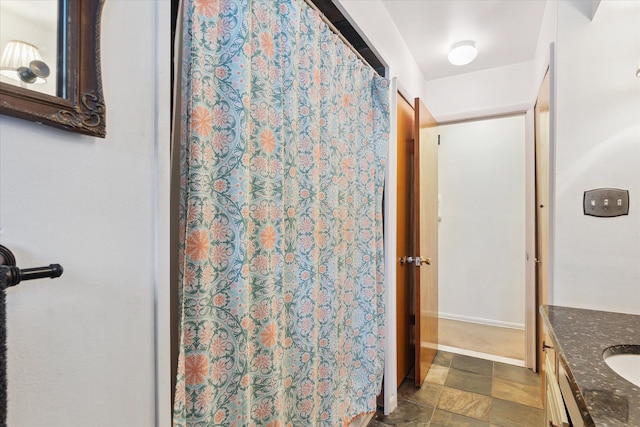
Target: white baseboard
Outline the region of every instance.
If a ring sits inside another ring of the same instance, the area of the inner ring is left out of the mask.
[[[491,326],[521,330],[525,330],[525,325],[519,323],[507,322],[498,320],[478,318],[470,316],[460,315],[440,312],[438,315],[440,319],[445,319],[459,321]]]
[[[474,357],[517,366],[524,367],[525,365],[524,361],[522,360],[489,354],[460,348],[443,345],[438,345],[438,349],[442,351]]]

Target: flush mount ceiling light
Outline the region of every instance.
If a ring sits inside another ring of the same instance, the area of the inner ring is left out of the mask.
[[[454,65],[465,65],[473,61],[477,54],[477,50],[474,42],[470,40],[464,40],[456,43],[452,45],[448,57],[448,61]]]

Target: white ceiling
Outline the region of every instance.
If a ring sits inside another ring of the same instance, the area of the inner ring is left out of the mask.
[[[382,0],[385,6],[420,68],[426,80],[431,80],[454,75],[494,68],[533,60],[545,6],[547,0]],[[478,49],[478,55],[472,63],[462,66],[454,66],[448,62],[447,57],[451,45],[462,40],[474,40]]]

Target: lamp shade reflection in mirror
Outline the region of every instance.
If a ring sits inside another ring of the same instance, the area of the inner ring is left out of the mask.
[[[58,55],[60,42],[59,37],[61,33],[58,26],[60,5],[58,0],[1,0],[0,5],[0,82],[55,96],[62,96],[61,85],[58,84],[58,73],[59,63],[64,59]]]

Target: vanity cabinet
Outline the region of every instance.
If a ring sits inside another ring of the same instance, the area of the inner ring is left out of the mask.
[[[543,344],[543,356],[545,360],[544,366],[545,420],[545,427],[583,427],[585,426],[571,389],[566,371],[560,362],[559,357],[555,349],[549,336],[545,333]]]
[[[606,364],[603,356],[604,352],[623,343],[640,343],[640,315],[583,309],[550,305],[541,307],[542,321],[540,352],[542,389],[545,394],[546,418],[545,426],[608,427],[640,427],[640,389],[618,375]]]
[[[555,350],[550,344],[550,338],[545,333],[545,338],[543,342],[544,373],[543,382],[544,386],[545,418],[545,427],[567,427],[570,425],[559,383],[559,364]]]

